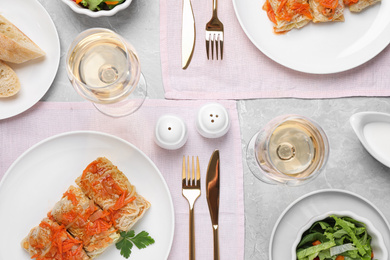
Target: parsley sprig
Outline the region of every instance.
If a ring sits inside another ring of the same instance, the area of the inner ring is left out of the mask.
[[[133,247],[133,243],[138,249],[142,249],[145,248],[149,245],[153,244],[155,242],[153,238],[149,236],[149,233],[145,231],[142,231],[136,235],[134,230],[131,230],[127,232],[120,232],[121,239],[116,243],[116,248],[120,250],[121,255],[127,259],[129,258],[132,251],[131,251]]]

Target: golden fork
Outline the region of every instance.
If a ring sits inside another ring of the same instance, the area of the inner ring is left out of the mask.
[[[221,61],[223,58],[223,45],[224,31],[222,22],[218,19],[217,12],[217,0],[213,0],[213,12],[211,20],[206,24],[206,47],[207,57],[209,60],[210,44],[211,42],[211,58],[214,59],[214,47],[215,45],[216,54],[216,58],[218,61],[218,42],[220,46],[220,51]]]
[[[196,175],[195,177],[194,161],[194,157],[192,157],[192,162],[191,171],[190,173],[189,157],[187,157],[187,168],[186,163],[185,156],[183,156],[182,173],[182,194],[187,200],[189,204],[189,260],[195,260],[195,241],[194,218],[194,206],[195,202],[201,193],[200,184],[200,173],[199,160],[196,156]]]

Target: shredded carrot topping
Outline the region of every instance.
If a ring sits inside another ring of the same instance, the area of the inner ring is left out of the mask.
[[[50,210],[47,214],[47,216],[50,220],[55,221],[53,216],[52,215]]]
[[[124,191],[112,177],[111,175],[108,175],[104,177],[101,182],[103,188],[105,192],[111,195],[115,195],[115,194],[119,195],[123,193]]]
[[[112,208],[112,210],[118,210],[125,206],[127,204],[135,200],[137,198],[135,197],[134,196],[129,199],[125,201],[126,196],[127,192],[123,192],[122,194],[115,204]]]
[[[310,19],[312,19],[313,18],[311,12],[310,13],[310,8],[309,4],[305,3],[294,2],[291,7],[291,9],[296,11],[298,13],[305,16]]]
[[[335,12],[339,2],[338,0],[320,0],[319,3],[320,5],[324,7],[324,10],[322,11],[323,15],[327,16],[331,16],[330,17],[331,20]]]
[[[277,0],[279,1],[279,5],[278,5],[276,10],[274,11],[271,5],[268,0],[266,0],[266,1],[263,6],[263,10],[265,10],[266,11],[269,18],[272,22],[276,24],[278,20],[283,20],[289,22],[298,14],[302,15],[308,18],[309,19],[313,19],[312,15],[310,11],[310,6],[307,2],[298,0]]]
[[[283,7],[285,7],[288,0],[281,0],[279,5],[276,11],[276,13],[280,13],[282,11]]]
[[[67,199],[71,201],[73,205],[77,205],[78,203],[77,197],[76,196],[73,192],[69,191],[66,191],[63,195],[63,197],[67,197]]]
[[[320,0],[319,3],[321,5],[327,8],[335,9],[336,8],[338,4],[338,0]]]
[[[98,162],[96,161],[91,162],[88,166],[87,166],[83,172],[82,177],[82,179],[84,179],[86,174],[89,172],[93,173],[97,173],[98,171],[97,166]]]
[[[90,237],[96,234],[99,234],[108,230],[109,230],[112,225],[112,224],[102,219],[97,219],[96,221],[92,222],[89,223],[86,227],[86,231],[85,236]]]
[[[268,0],[266,0],[266,1],[263,6],[263,11],[264,9],[267,13],[268,17],[272,22],[276,24],[277,23],[276,19],[275,14]]]
[[[104,2],[108,5],[115,5],[119,3],[119,1],[106,1]]]
[[[288,21],[288,22],[292,20],[295,15],[298,14],[305,16],[310,19],[312,19],[312,17],[309,4],[306,2],[295,0],[280,0],[280,3],[275,13],[276,18],[280,20]]]
[[[348,6],[351,5],[355,4],[360,0],[344,0],[344,4]]]
[[[82,241],[74,238],[68,233],[63,225],[59,226],[48,223],[45,221],[43,221],[38,225],[42,228],[50,230],[50,236],[49,238],[50,242],[50,246],[44,256],[41,256],[39,252],[30,258],[35,258],[38,260],[46,260],[50,259],[61,260],[72,260],[81,258]],[[33,245],[34,248],[39,249],[43,249],[42,245],[36,245],[38,246]]]

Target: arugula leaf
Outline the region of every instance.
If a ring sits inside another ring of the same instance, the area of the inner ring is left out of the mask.
[[[135,245],[138,249],[142,249],[147,247],[147,246],[152,244],[156,242],[155,241],[152,237],[150,237],[148,232],[142,230],[139,234],[135,235],[135,230],[131,230],[127,232],[120,232],[121,239],[116,243],[116,248],[120,250],[121,255],[125,257],[127,259],[129,258],[132,251],[133,245]]]

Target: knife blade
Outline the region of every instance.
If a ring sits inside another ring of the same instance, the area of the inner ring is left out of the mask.
[[[183,0],[182,19],[182,69],[186,69],[189,65],[192,58],[195,45],[195,20],[192,7],[191,2],[190,0]]]
[[[219,207],[220,183],[220,163],[219,150],[215,150],[212,155],[209,162],[207,171],[206,182],[206,193],[210,214],[213,230],[214,252],[214,260],[219,260],[219,244],[218,229]]]

